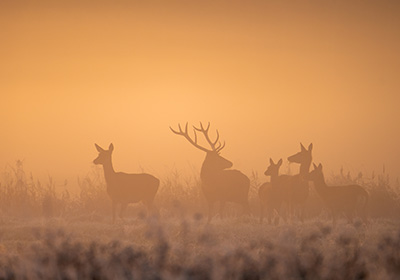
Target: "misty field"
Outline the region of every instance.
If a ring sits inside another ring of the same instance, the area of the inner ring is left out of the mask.
[[[249,199],[252,214],[243,216],[234,204],[227,205],[223,217],[215,216],[211,223],[207,223],[204,198],[201,193],[199,179],[194,175],[183,175],[177,171],[165,178],[161,178],[161,186],[155,203],[159,211],[159,217],[147,215],[142,204],[133,204],[128,207],[125,219],[111,224],[111,203],[106,191],[102,172],[95,169],[86,177],[78,180],[79,190],[72,193],[67,185],[57,188],[51,178],[43,183],[26,173],[20,161],[16,166],[3,171],[1,175],[0,200],[0,279],[398,279],[400,275],[400,210],[398,185],[390,186],[388,174],[373,175],[367,178],[361,174],[354,176],[342,171],[328,179],[337,184],[355,182],[365,187],[370,192],[369,219],[366,225],[356,218],[353,224],[342,218],[334,226],[327,211],[312,188],[306,211],[306,219],[304,223],[294,219],[288,223],[282,222],[278,225],[270,225],[265,221],[260,224],[258,216],[259,204],[257,193],[258,186],[265,180],[252,173]]]

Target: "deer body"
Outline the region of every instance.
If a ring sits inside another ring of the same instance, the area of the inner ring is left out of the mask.
[[[110,174],[106,180],[107,188],[107,192],[114,202],[121,203],[121,204],[136,203],[142,201],[146,205],[152,202],[157,191],[159,183],[159,180],[153,176],[149,174],[129,174],[121,172],[115,172],[114,174]]]
[[[270,224],[274,211],[278,212],[278,216],[275,220],[275,224],[279,224],[279,216],[286,220],[283,207],[286,202],[287,205],[288,201],[287,194],[289,193],[291,184],[290,183],[291,177],[287,175],[279,175],[279,169],[282,163],[282,159],[280,159],[276,165],[272,159],[270,159],[270,165],[264,173],[266,176],[270,176],[270,182],[265,183],[260,186],[258,194],[261,202],[260,207],[260,223],[263,221],[264,208],[266,208],[268,221]]]
[[[202,182],[202,189],[206,199],[209,203],[222,202],[220,203],[231,202],[235,202],[240,204],[244,206],[246,210],[248,210],[247,199],[250,183],[249,178],[241,172],[237,170],[220,170],[222,171],[202,174],[201,178]]]
[[[314,163],[314,170],[310,174],[310,179],[314,184],[316,191],[328,208],[332,213],[332,219],[334,224],[336,221],[336,217],[340,214],[344,214],[351,222],[354,215],[359,208],[362,211],[361,216],[365,222],[366,218],[366,213],[369,196],[368,192],[362,187],[358,185],[329,186],[325,183],[324,175],[322,169],[322,165],[316,166]]]
[[[250,185],[250,181],[248,177],[238,170],[226,170],[232,167],[233,163],[219,155],[224,146],[220,143],[216,147],[219,137],[218,130],[217,133],[217,138],[215,141],[211,141],[208,135],[209,125],[205,129],[200,122],[200,128],[194,127],[194,140],[188,135],[188,125],[187,123],[184,132],[179,124],[179,131],[176,131],[170,128],[173,133],[183,136],[193,145],[197,148],[206,152],[206,157],[202,165],[200,175],[202,190],[208,204],[208,221],[211,222],[213,206],[216,202],[220,202],[220,216],[222,212],[225,202],[234,202],[242,205],[245,212],[249,214],[248,195]],[[202,132],[211,147],[211,150],[203,147],[198,144],[196,131]]]
[[[290,185],[291,185],[288,198],[292,214],[297,213],[301,221],[303,221],[304,215],[304,208],[309,195],[309,170],[312,160],[312,152],[313,144],[309,145],[307,150],[301,143],[301,151],[287,158],[290,163],[296,163],[300,164],[300,173],[289,177],[290,177]]]
[[[112,201],[112,208],[113,222],[115,222],[115,214],[117,205],[120,204],[121,208],[120,217],[122,218],[123,211],[124,211],[129,203],[136,203],[142,201],[145,206],[151,211],[153,206],[153,202],[160,183],[159,179],[149,174],[144,173],[138,174],[130,174],[122,172],[115,172],[113,167],[111,158],[113,149],[114,148],[112,144],[110,145],[109,150],[105,150],[96,144],[95,143],[96,148],[99,152],[99,156],[94,161],[95,164],[103,165],[105,179],[107,187],[107,192]]]

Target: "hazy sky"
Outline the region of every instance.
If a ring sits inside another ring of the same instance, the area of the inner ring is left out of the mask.
[[[115,147],[114,165],[117,170],[132,172],[147,171],[162,177],[174,167],[183,170],[200,166],[205,155],[180,137],[172,134],[168,127],[183,123],[212,122],[212,129],[218,128],[226,146],[222,154],[248,175],[254,170],[262,174],[270,159],[286,158],[299,150],[299,142],[314,144],[314,161],[325,165],[326,172],[338,172],[341,166],[353,172],[380,172],[384,163],[393,178],[400,175],[400,77],[400,5],[398,1],[316,1],[151,1],[139,4],[133,1],[34,1],[0,1],[0,131],[0,168],[14,164],[17,159],[24,160],[25,168],[38,176],[51,175],[58,181],[87,174],[92,169],[92,161],[97,155],[93,143],[106,147],[113,141]]]

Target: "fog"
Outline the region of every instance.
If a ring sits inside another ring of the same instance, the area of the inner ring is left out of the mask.
[[[97,155],[94,142],[106,148],[112,142],[115,147],[113,162],[116,170],[153,173],[161,178],[173,169],[188,172],[199,169],[205,154],[169,131],[169,126],[187,123],[211,122],[212,134],[217,128],[226,146],[221,155],[233,162],[233,167],[249,175],[254,171],[262,175],[271,156],[275,161],[282,157],[287,167],[286,158],[299,150],[301,141],[305,145],[314,143],[313,162],[324,164],[326,174],[338,172],[341,167],[354,173],[380,172],[384,166],[393,179],[400,174],[399,146],[400,62],[399,4],[395,1],[365,1],[350,4],[345,1],[314,1],[289,5],[287,1],[249,1],[188,3],[178,1],[145,3],[72,1],[55,4],[51,1],[34,4],[22,1],[2,1],[0,5],[0,91],[1,95],[0,112],[0,167],[14,166],[16,160],[23,160],[25,168],[37,177],[52,176],[58,183],[68,179],[73,186],[77,176],[85,176],[94,166],[92,162]]]

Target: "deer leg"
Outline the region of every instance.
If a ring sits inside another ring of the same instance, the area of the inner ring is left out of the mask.
[[[112,201],[112,221],[113,225],[115,223],[116,209],[116,202]]]
[[[223,211],[225,203],[225,201],[220,201],[219,213],[221,220],[223,217]]]
[[[154,216],[159,217],[159,211],[155,206],[154,208],[153,201],[149,200],[147,201],[143,201],[143,202],[147,209],[147,215],[151,215]]]
[[[249,215],[250,216],[251,214],[249,204],[247,200],[245,202],[244,200],[243,207],[243,212],[245,215]]]
[[[285,221],[285,218],[283,214],[284,214],[282,208],[283,210],[283,205],[279,203],[273,208],[275,209],[271,209],[275,212],[276,217],[274,221],[274,224],[279,224],[280,218],[284,219]]]
[[[159,216],[159,212],[157,208],[155,206],[154,208],[153,201],[148,201],[146,204],[148,212],[148,213],[157,217]]]
[[[280,221],[280,216],[278,212],[279,211],[275,211],[274,224],[275,226],[279,225]]]
[[[302,224],[303,222],[304,224],[304,209],[303,205],[299,205],[298,210],[299,218]]]
[[[295,204],[292,204],[291,207],[291,218],[292,224],[297,218],[297,209]]]
[[[298,212],[298,205],[294,204],[292,206],[292,222],[295,221],[297,221],[299,217]]]
[[[152,208],[152,204],[151,202],[146,200],[142,200],[142,201],[145,206],[147,210],[147,214],[148,216],[150,212],[151,214]]]
[[[268,224],[271,225],[273,223],[275,223],[275,218],[276,220],[275,214],[276,210],[275,207],[269,207],[268,210]]]
[[[119,216],[123,221],[123,214],[127,207],[127,203],[121,203],[120,214],[119,212]]]
[[[349,223],[353,223],[353,217],[354,211],[348,211],[347,215],[348,221]]]
[[[209,223],[211,222],[213,209],[214,202],[208,202],[208,223]]]
[[[270,203],[269,203],[266,208],[267,210],[267,215],[266,213],[268,224],[272,224],[271,223],[274,217],[274,211],[275,209],[273,205],[272,207]]]
[[[292,217],[292,212],[293,208],[291,203],[288,202],[286,206],[286,218],[288,223],[291,223]]]
[[[336,225],[337,216],[335,211],[332,211],[332,222],[334,228]]]
[[[280,216],[281,210],[280,210],[278,205],[273,205],[275,206],[271,206],[269,211],[270,215],[269,222],[271,225],[271,220],[275,225],[277,222],[276,220],[278,219],[279,222],[279,218]]]
[[[261,225],[263,218],[264,206],[262,201],[261,200],[260,207],[260,221],[259,221]]]
[[[287,218],[289,210],[288,207],[289,207],[287,203],[284,202],[280,204],[279,205],[276,210],[277,210],[279,216],[278,221],[280,217],[281,218],[282,218],[285,223],[289,222],[288,221],[288,216]]]
[[[367,224],[368,222],[367,204],[365,203],[362,208],[361,211],[360,215],[364,223]]]

